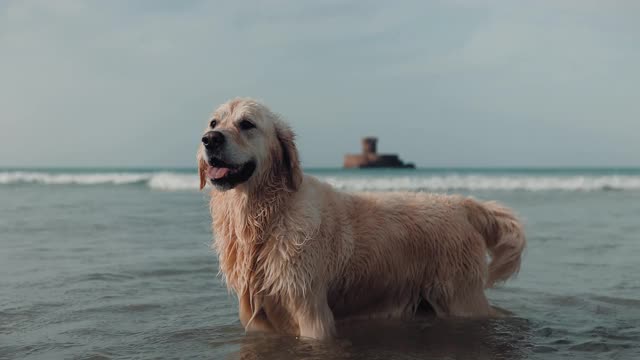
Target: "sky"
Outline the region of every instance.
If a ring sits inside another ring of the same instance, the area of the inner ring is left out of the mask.
[[[196,148],[211,111],[229,99],[244,95],[261,100],[290,123],[298,135],[298,145],[304,167],[341,167],[343,154],[360,151],[360,137],[379,136],[379,152],[399,153],[402,159],[429,167],[576,166],[640,166],[640,1],[543,0],[537,1],[297,1],[192,1],[146,0],[140,1],[0,0],[0,167],[194,167]]]

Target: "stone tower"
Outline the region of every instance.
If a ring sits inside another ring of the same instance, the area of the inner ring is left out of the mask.
[[[377,143],[378,139],[375,137],[366,137],[362,139],[362,144],[363,154],[370,154],[375,155],[377,152]]]
[[[404,163],[397,154],[377,154],[377,145],[378,139],[375,137],[366,137],[361,140],[362,148],[362,154],[346,154],[344,158],[344,167],[347,168],[415,168],[414,164],[410,163]]]

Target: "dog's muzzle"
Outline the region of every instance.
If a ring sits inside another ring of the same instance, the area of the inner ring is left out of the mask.
[[[206,171],[206,176],[213,185],[220,190],[229,190],[246,181],[252,176],[256,168],[256,162],[252,160],[242,163],[237,163],[228,159],[225,153],[225,147],[226,139],[224,134],[219,131],[209,131],[203,135],[201,140],[205,150],[208,167]]]

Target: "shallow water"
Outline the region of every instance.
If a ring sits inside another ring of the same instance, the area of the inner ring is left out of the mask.
[[[53,184],[10,182],[0,186],[0,359],[125,358],[408,359],[565,359],[569,358],[628,359],[640,358],[640,190],[625,189],[619,191],[546,189],[541,191],[504,188],[456,190],[484,199],[499,199],[518,211],[526,223],[529,244],[519,277],[488,293],[493,304],[515,313],[512,317],[494,320],[441,320],[428,318],[407,322],[390,321],[341,323],[339,339],[328,343],[301,340],[289,337],[245,335],[238,321],[236,304],[217,276],[217,259],[209,249],[210,233],[206,194],[193,191],[160,191],[137,183],[120,185],[109,183],[85,184],[69,183]],[[370,179],[354,178],[353,173],[318,173],[334,181],[366,183]],[[369,173],[361,176],[375,180],[388,175]],[[478,174],[485,177],[510,175]]]

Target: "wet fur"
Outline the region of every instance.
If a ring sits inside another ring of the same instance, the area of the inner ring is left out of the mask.
[[[249,99],[236,99],[222,106],[230,117],[236,111],[253,111],[268,130],[256,172],[248,182],[228,191],[211,190],[210,208],[213,221],[214,247],[219,256],[220,270],[228,286],[238,295],[240,320],[247,331],[270,331],[319,339],[329,338],[335,334],[335,320],[355,318],[412,318],[422,302],[428,303],[438,316],[482,317],[495,315],[484,294],[484,289],[510,277],[519,270],[525,238],[521,224],[510,210],[494,202],[480,202],[467,197],[418,193],[347,193],[336,191],[329,185],[302,173],[293,134],[290,128],[265,106]],[[206,162],[203,152],[198,152],[201,188],[206,185]],[[491,262],[487,262],[487,253],[491,254]]]

